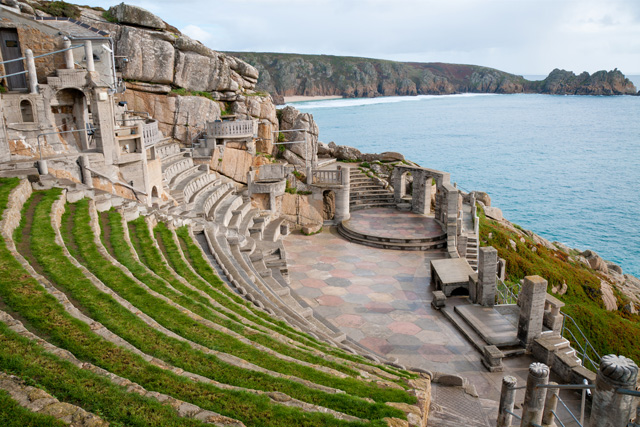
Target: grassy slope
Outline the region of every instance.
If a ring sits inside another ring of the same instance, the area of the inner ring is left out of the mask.
[[[599,277],[595,271],[573,261],[563,252],[550,250],[541,245],[536,245],[530,237],[525,237],[525,244],[520,241],[521,236],[500,224],[481,215],[480,236],[481,246],[494,246],[498,251],[498,255],[506,260],[508,281],[516,282],[528,275],[538,275],[549,281],[548,293],[551,293],[551,287],[566,282],[568,288],[565,295],[554,295],[566,304],[562,311],[574,318],[582,330],[600,355],[611,354],[625,355],[640,363],[640,349],[637,344],[640,340],[640,316],[629,315],[620,311],[607,311],[602,304]],[[510,239],[516,242],[516,251],[513,250],[509,242]],[[537,247],[535,252],[530,248]]]

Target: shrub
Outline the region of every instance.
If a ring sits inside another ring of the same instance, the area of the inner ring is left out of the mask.
[[[53,16],[60,17],[65,17],[69,18],[76,19],[80,16],[80,9],[75,5],[68,3],[64,1],[54,1],[50,2],[43,2],[35,6],[38,9]]]

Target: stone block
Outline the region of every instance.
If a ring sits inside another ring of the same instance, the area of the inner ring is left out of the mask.
[[[492,345],[488,345],[483,348],[483,355],[482,362],[485,367],[491,372],[502,372],[504,368],[502,361],[504,354],[496,346]]]
[[[433,298],[431,304],[434,309],[438,309],[438,310],[446,305],[446,297],[443,291],[433,291]]]

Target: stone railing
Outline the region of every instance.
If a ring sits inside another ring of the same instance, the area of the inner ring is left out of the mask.
[[[170,143],[157,148],[156,151],[158,157],[162,159],[163,159],[172,155],[180,153],[180,148],[178,144],[176,143]]]
[[[325,184],[340,185],[342,182],[342,170],[312,170],[312,184]]]
[[[207,136],[213,138],[234,138],[253,137],[257,132],[257,121],[251,120],[239,120],[237,121],[231,121],[209,122],[207,124]]]
[[[158,128],[158,124],[157,120],[147,120],[142,126],[142,132],[144,144],[145,147],[148,147],[159,142],[161,138],[161,136]]]

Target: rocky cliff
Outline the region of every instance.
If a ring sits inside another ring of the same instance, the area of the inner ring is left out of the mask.
[[[313,96],[334,95],[346,97],[367,97],[401,95],[469,93],[530,93],[606,95],[637,94],[635,86],[617,69],[609,72],[601,71],[590,75],[586,72],[579,75],[563,70],[555,70],[544,80],[540,82],[526,80],[519,76],[482,66],[438,63],[406,63],[374,59],[318,55],[308,55],[269,53],[252,53],[235,52],[229,53],[240,58],[259,70],[257,89],[267,91],[279,97],[297,95]]]
[[[123,3],[108,10],[64,3],[68,8],[61,12],[47,7],[47,2],[32,2],[34,8],[22,12],[30,15],[51,16],[47,11],[66,16],[70,14],[95,28],[108,32],[115,44],[116,66],[128,90],[119,96],[119,100],[127,102],[129,110],[146,111],[160,121],[160,127],[164,134],[186,142],[197,137],[207,121],[218,119],[224,113],[235,114],[240,118],[257,118],[277,126],[275,107],[269,95],[254,91],[258,78],[258,70],[240,59],[211,49],[185,35],[145,9]]]

